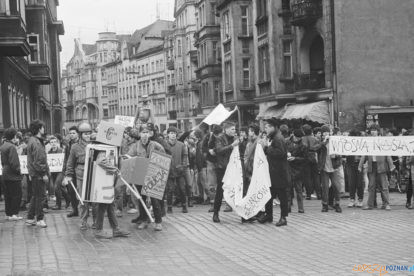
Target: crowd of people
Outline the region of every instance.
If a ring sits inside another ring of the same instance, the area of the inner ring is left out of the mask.
[[[355,207],[370,210],[377,208],[377,192],[381,195],[381,209],[391,210],[389,202],[389,179],[394,170],[404,173],[409,179],[406,207],[412,210],[414,157],[372,156],[337,156],[329,153],[329,137],[333,135],[367,136],[390,135],[410,135],[410,131],[384,130],[375,125],[363,132],[354,130],[343,132],[328,125],[316,127],[306,124],[291,128],[274,118],[263,122],[263,130],[255,123],[236,131],[236,123],[227,121],[220,125],[207,126],[202,124],[195,130],[183,132],[175,127],[170,127],[161,133],[156,125],[149,123],[140,124],[137,128],[125,128],[122,146],[119,151],[121,158],[143,157],[148,159],[153,149],[171,155],[171,166],[163,200],[141,196],[152,210],[155,221],[154,231],[162,231],[162,217],[173,213],[174,207],[179,207],[184,214],[195,204],[210,205],[209,212],[213,213],[212,219],[216,223],[220,222],[219,214],[223,200],[223,179],[233,149],[237,147],[240,154],[243,171],[243,194],[247,193],[252,175],[256,144],[261,144],[268,159],[272,198],[261,212],[248,220],[241,218],[242,223],[257,221],[261,223],[273,222],[274,205],[280,205],[280,218],[275,226],[287,226],[287,217],[292,211],[296,197],[297,213],[305,213],[304,200],[321,200],[322,212],[342,212],[340,201],[346,186],[349,193],[348,208]],[[72,127],[64,138],[61,134],[45,135],[45,125],[41,120],[31,122],[29,132],[23,133],[13,128],[6,129],[0,146],[1,162],[3,168],[0,199],[5,201],[6,219],[12,221],[22,220],[19,211],[27,210],[26,224],[30,226],[48,227],[43,215],[51,210],[68,210],[67,218],[80,218],[80,231],[92,228],[97,237],[105,238],[129,236],[129,232],[119,228],[117,217],[122,217],[125,213],[138,215],[132,222],[137,224],[137,230],[149,227],[149,217],[140,201],[118,180],[115,185],[115,198],[113,204],[79,202],[78,195],[82,189],[86,145],[95,143],[96,131],[87,123]],[[64,153],[63,172],[50,173],[47,162],[47,153]],[[22,175],[18,155],[27,155],[28,174]],[[103,223],[105,212],[113,232],[109,234],[103,231]],[[364,187],[368,186],[368,199],[364,202]],[[137,183],[130,183],[141,193],[142,186]],[[224,212],[232,212],[231,207],[227,204]],[[88,218],[92,212],[92,224],[88,225]]]

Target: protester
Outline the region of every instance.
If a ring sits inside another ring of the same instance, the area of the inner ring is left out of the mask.
[[[65,149],[65,153],[63,167],[62,171],[64,175],[65,174],[67,166],[67,164],[71,149],[79,140],[79,134],[77,126],[73,126],[69,128],[69,141],[68,145]],[[72,208],[72,213],[71,211],[68,215],[67,213],[67,217],[77,217],[78,215],[78,206],[79,202],[74,189],[71,185],[66,185],[68,192],[68,193]],[[75,188],[77,187],[77,180],[75,176],[73,179],[72,177],[72,182]]]
[[[310,125],[305,124],[302,128],[305,135],[302,139],[302,143],[308,148],[308,157],[305,163],[303,180],[304,178],[304,183],[306,190],[306,199],[311,201],[311,196],[313,192],[315,192],[318,200],[321,200],[321,191],[320,178],[318,168],[318,150],[320,149],[321,145],[317,138],[313,136],[312,129]]]
[[[52,207],[52,210],[61,210],[61,208],[62,196],[65,200],[67,209],[70,204],[70,199],[67,192],[66,187],[62,185],[63,177],[63,173],[61,172],[53,172],[52,174],[51,172],[50,182],[50,186],[49,190],[50,190],[49,196],[55,195],[56,203],[56,205]],[[61,147],[60,148],[60,143],[57,137],[56,136],[52,136],[49,141],[51,145],[51,147],[48,153],[49,154],[56,154],[63,153],[63,151]]]
[[[346,156],[346,173],[348,180],[350,197],[350,201],[348,205],[349,208],[355,207],[362,208],[363,204],[364,188],[362,173],[358,170],[359,164],[361,157],[359,156]],[[359,132],[355,130],[351,130],[349,134],[351,136],[360,136]],[[358,197],[358,200],[356,201],[355,193]]]
[[[4,184],[4,191],[5,207],[6,219],[12,221],[24,219],[18,215],[19,211],[22,194],[21,185],[22,177],[20,167],[20,163],[17,150],[15,145],[17,132],[15,128],[9,128],[5,130],[4,136],[5,140],[0,147],[1,164],[3,169],[2,172],[2,177]]]
[[[50,172],[48,166],[46,152],[43,137],[45,133],[45,123],[39,120],[35,120],[30,123],[30,130],[33,135],[29,140],[27,148],[27,165],[29,176],[32,182],[32,196],[26,222],[26,224],[32,226],[36,225],[42,228],[46,228],[47,226],[44,220],[44,216],[43,205],[46,199],[46,189],[49,179]]]

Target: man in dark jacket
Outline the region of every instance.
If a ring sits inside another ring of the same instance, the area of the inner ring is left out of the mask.
[[[68,145],[65,149],[65,154],[63,168],[62,172],[66,172],[67,163],[72,146],[78,142],[79,138],[79,134],[77,126],[73,126],[69,128],[69,140],[70,138]],[[78,206],[79,202],[77,198],[76,193],[72,186],[68,185],[67,187],[68,193],[72,208],[72,212],[68,214],[67,213],[67,217],[77,217],[78,215]],[[76,177],[71,180],[76,188],[77,186]]]
[[[306,190],[306,199],[311,201],[311,196],[313,192],[315,192],[319,201],[321,198],[321,189],[319,173],[318,168],[318,158],[317,153],[321,146],[319,140],[313,135],[311,126],[306,124],[302,127],[305,135],[302,139],[302,143],[308,148],[308,157],[306,161],[306,164],[304,168],[304,183]]]
[[[0,148],[1,164],[3,168],[2,174],[4,185],[5,209],[6,215],[6,219],[13,221],[22,219],[22,217],[18,216],[22,194],[21,185],[22,177],[20,169],[20,163],[16,147],[15,146],[14,141],[16,138],[17,131],[13,128],[8,128],[10,129],[6,129],[4,136],[5,140],[3,144]]]
[[[220,222],[219,213],[223,198],[223,179],[233,148],[239,145],[240,139],[235,139],[236,131],[235,124],[231,122],[225,122],[223,125],[224,133],[220,134],[216,139],[215,147],[214,151],[216,155],[217,159],[216,165],[217,187],[214,203],[214,210],[213,221],[217,223]]]
[[[45,132],[45,123],[39,120],[35,120],[30,123],[30,129],[33,135],[29,140],[27,148],[27,167],[32,183],[32,190],[33,192],[26,222],[27,225],[36,225],[45,229],[47,226],[44,220],[43,203],[46,198],[46,188],[49,181],[49,176],[50,172],[48,166],[46,153],[43,136]]]
[[[50,188],[51,194],[55,193],[56,201],[56,205],[52,207],[52,210],[61,210],[62,196],[65,200],[66,204],[66,208],[68,207],[70,203],[70,199],[65,186],[62,185],[63,176],[63,172],[55,172],[51,174],[50,184]],[[59,145],[59,141],[57,137],[56,136],[52,136],[49,140],[50,142],[51,148],[48,153],[49,154],[56,154],[63,153],[62,149]]]
[[[280,202],[281,214],[279,222],[276,223],[276,226],[283,226],[288,224],[286,218],[288,215],[288,200],[287,189],[289,188],[291,180],[289,172],[289,167],[287,159],[287,149],[284,138],[279,131],[277,120],[272,118],[266,121],[265,128],[269,140],[265,152],[268,160],[271,183],[271,189],[272,197],[266,205],[264,214],[259,218],[259,222],[263,223],[268,222],[273,222],[273,199],[278,195]]]

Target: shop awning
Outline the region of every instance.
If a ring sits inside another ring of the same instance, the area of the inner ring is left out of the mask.
[[[319,102],[288,105],[284,107],[275,107],[277,106],[270,107],[262,113],[258,115],[257,119],[268,119],[273,117],[279,119],[285,119],[289,120],[294,119],[305,119],[305,120],[317,122],[321,124],[325,124],[330,123],[330,117],[329,106],[328,102],[324,101],[319,101]]]

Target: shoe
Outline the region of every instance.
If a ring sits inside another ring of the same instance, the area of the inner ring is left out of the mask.
[[[334,206],[332,205],[328,205],[328,209],[331,210],[335,210]]]
[[[95,230],[94,233],[95,238],[106,239],[110,239],[114,236],[102,230]]]
[[[304,213],[306,212],[302,209],[303,210],[298,210],[298,213]]]
[[[173,204],[173,206],[179,206],[180,203],[181,205],[181,201],[177,199],[176,199]]]
[[[84,231],[88,229],[88,226],[86,222],[82,222],[80,228],[81,231]]]
[[[116,210],[115,213],[116,217],[122,217],[122,211],[120,210]]]
[[[208,211],[209,213],[214,212],[214,207],[212,205]]]
[[[42,228],[46,228],[47,226],[44,220],[40,220],[38,221],[37,221],[36,225]]]
[[[386,205],[382,205],[381,208],[382,209],[386,209]]]
[[[61,207],[57,206],[54,206],[50,208],[53,210],[61,210]]]
[[[43,208],[43,213],[48,213],[48,211],[49,213],[48,208]]]
[[[96,224],[94,222],[91,227],[91,229],[97,229]]]
[[[311,200],[311,196],[309,195],[310,196],[306,196],[306,200]]]
[[[367,206],[366,206],[361,209],[363,210],[373,210],[373,207]]]
[[[321,195],[317,195],[317,200],[321,200],[322,198],[322,196]]]
[[[124,231],[118,228],[119,229],[114,229],[113,232],[113,237],[126,237],[130,235],[130,232],[126,231]]]
[[[155,223],[154,231],[162,231],[162,224],[160,223]]]
[[[208,197],[203,203],[203,205],[209,205],[210,204],[210,200]]]
[[[244,219],[242,216],[241,221],[241,223],[253,223],[256,219],[257,218],[253,217],[249,219]]]
[[[385,208],[386,211],[390,211],[391,209],[390,205],[386,205]]]
[[[277,227],[285,226],[287,225],[287,221],[286,218],[282,217],[280,219],[276,224]]]
[[[142,230],[147,228],[149,224],[147,221],[143,221],[145,222],[140,223],[137,228],[138,230]]]
[[[172,214],[173,213],[172,208],[173,207],[167,207],[167,214]]]
[[[68,218],[73,217],[77,217],[78,216],[78,212],[72,212],[68,214],[67,215]]]
[[[353,199],[351,199],[347,206],[349,208],[351,208],[355,207],[355,200]]]
[[[127,211],[127,214],[134,214],[138,213],[138,210],[134,208],[130,209]]]
[[[339,204],[335,204],[334,209],[335,207],[335,212],[340,213],[342,213],[342,210]]]
[[[264,215],[259,218],[258,217],[258,222],[263,224],[267,222],[272,223],[273,221],[273,217],[272,217],[269,215],[266,214]]]
[[[34,219],[27,219],[25,223],[26,225],[31,226],[36,226],[36,220]]]
[[[186,205],[185,204],[182,208],[182,213],[188,213],[188,210]]]
[[[216,223],[220,223],[219,215],[215,213],[213,216],[213,222]]]
[[[50,200],[55,201],[56,201],[56,197],[54,196],[50,196]]]
[[[16,221],[21,220],[24,218],[16,215],[13,215],[10,217],[9,218],[10,221]]]
[[[358,208],[362,208],[363,206],[363,201],[362,200],[358,200],[357,204],[356,202],[356,207]]]
[[[194,207],[194,205],[192,201],[190,199],[188,202],[188,207]]]
[[[406,208],[411,209],[413,209],[413,207],[414,209],[413,204],[411,204]]]
[[[224,211],[225,212],[232,212],[233,211],[232,207],[231,207],[227,205],[227,206]]]
[[[323,206],[321,212],[328,212],[329,210],[329,208],[327,204],[323,204]]]

